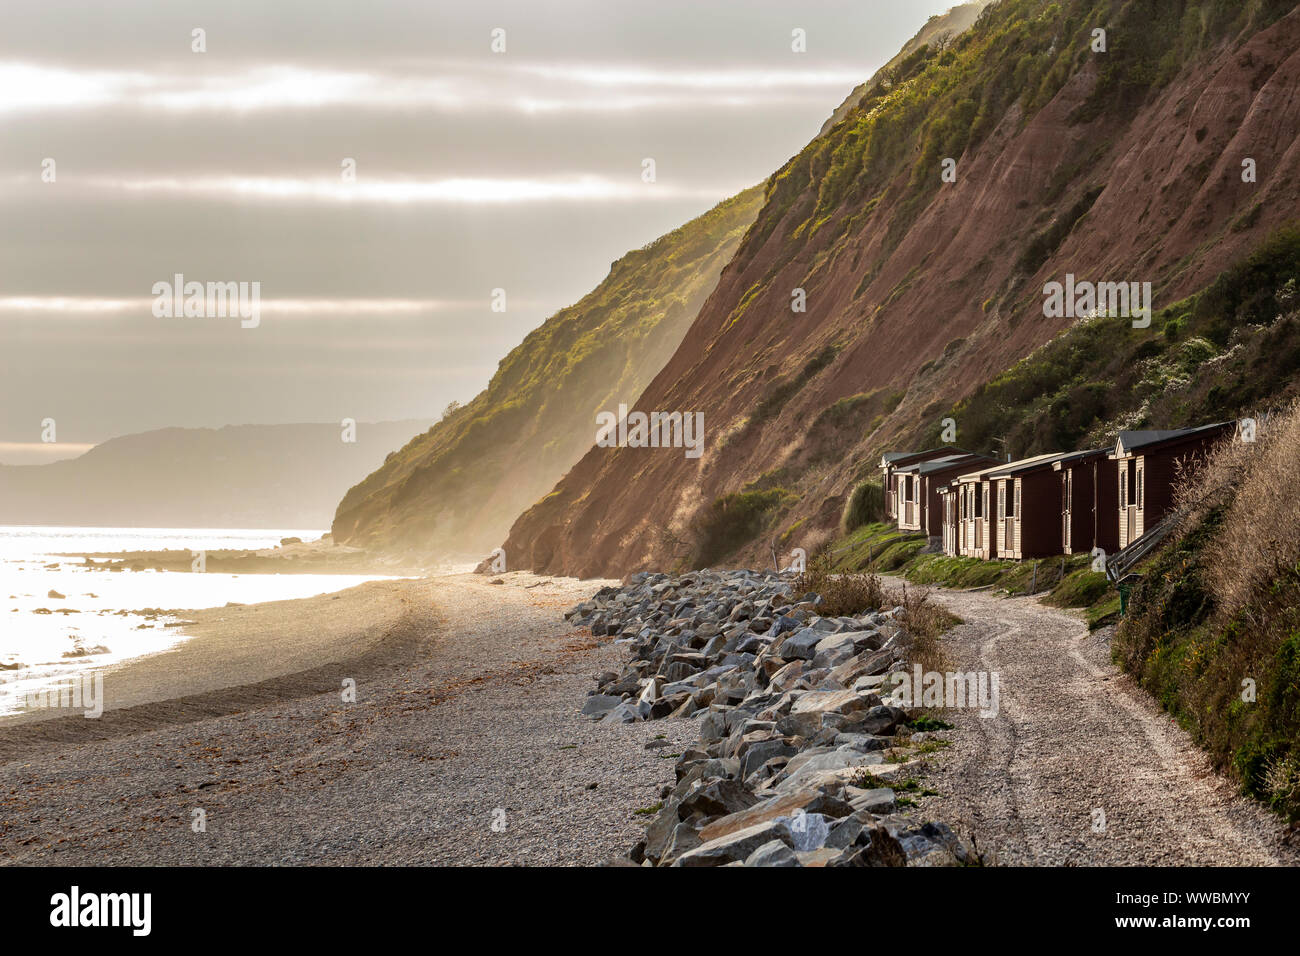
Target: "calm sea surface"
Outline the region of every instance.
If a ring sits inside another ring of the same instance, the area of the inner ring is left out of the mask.
[[[244,574],[93,571],[79,567],[79,559],[57,558],[58,553],[135,551],[171,549],[182,551],[267,548],[290,536],[311,542],[323,534],[322,530],[146,529],[0,526],[0,714],[20,708],[26,693],[76,674],[85,674],[125,660],[159,652],[188,639],[183,628],[165,626],[177,620],[163,615],[151,620],[137,610],[220,607],[230,602],[246,604],[306,597],[342,590],[383,576],[328,574]],[[49,598],[51,590],[65,597]]]

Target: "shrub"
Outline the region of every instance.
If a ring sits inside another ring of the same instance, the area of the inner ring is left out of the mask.
[[[791,496],[791,492],[780,487],[761,490],[750,490],[719,497],[692,519],[692,529],[697,543],[693,561],[694,568],[710,566],[752,540],[763,530],[768,513]]]
[[[824,616],[839,616],[854,615],[881,608],[885,601],[883,586],[878,575],[872,571],[852,572],[833,574],[831,556],[826,552],[822,552],[811,559],[802,573],[795,580],[793,589],[798,597],[809,592],[815,592],[823,598],[823,603],[817,611]]]
[[[961,621],[941,606],[931,601],[928,589],[903,586],[886,592],[885,599],[888,606],[903,608],[897,619],[911,638],[908,657],[911,663],[920,664],[924,671],[944,671],[948,669],[948,660],[940,642],[941,635]]]
[[[877,482],[865,481],[860,483],[854,488],[846,502],[841,520],[841,530],[845,535],[866,524],[882,520],[884,515],[884,493],[882,485]]]

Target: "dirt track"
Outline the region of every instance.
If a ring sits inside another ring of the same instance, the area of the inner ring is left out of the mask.
[[[1211,769],[1203,751],[1156,705],[1155,701],[1109,661],[1108,631],[1090,634],[1080,616],[1040,605],[1035,599],[997,597],[986,592],[933,591],[932,596],[965,622],[945,638],[952,669],[992,671],[1000,675],[999,715],[982,719],[974,709],[947,711],[944,718],[955,725],[950,747],[937,755],[923,782],[940,794],[925,800],[927,814],[961,825],[1001,865],[1297,865],[1300,854],[1282,843],[1283,825],[1261,806],[1238,795],[1233,785]],[[1104,813],[1104,832],[1093,832],[1097,809]]]

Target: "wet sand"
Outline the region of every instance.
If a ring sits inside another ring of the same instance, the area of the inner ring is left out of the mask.
[[[81,711],[36,710],[0,716],[0,760],[10,760],[57,745],[102,739],[165,725],[240,711],[252,706],[339,689],[344,678],[360,679],[413,661],[438,622],[429,597],[428,580],[371,581],[345,591],[304,599],[173,612],[182,620],[189,639],[172,649],[107,668],[103,677],[104,714],[97,718],[86,718]]]

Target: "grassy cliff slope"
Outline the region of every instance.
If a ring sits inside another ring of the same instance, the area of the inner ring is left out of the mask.
[[[546,493],[595,440],[595,413],[639,393],[673,352],[757,212],[763,194],[757,186],[726,201],[691,222],[615,262],[607,278],[582,300],[551,317],[504,358],[485,391],[395,452],[380,467],[349,491],[337,508],[332,531],[340,542],[385,551],[432,557],[481,556],[499,544],[514,517]]]

